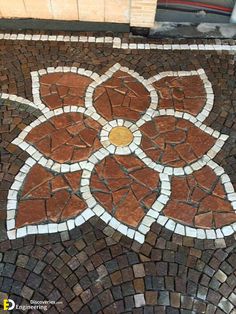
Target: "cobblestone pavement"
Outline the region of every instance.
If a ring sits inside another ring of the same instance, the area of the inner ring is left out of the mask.
[[[236,313],[236,248],[235,244],[236,220],[236,132],[235,45],[234,41],[204,40],[148,40],[116,34],[113,40],[111,34],[56,34],[39,33],[33,36],[26,34],[0,36],[1,123],[0,204],[0,303],[9,298],[19,306],[27,308],[34,301],[50,301],[44,310],[42,303],[38,309],[14,309],[13,313],[166,313],[218,313]]]

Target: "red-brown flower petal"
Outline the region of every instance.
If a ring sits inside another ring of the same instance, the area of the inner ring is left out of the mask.
[[[234,222],[236,221],[236,214],[226,196],[224,187],[217,176],[212,169],[206,166],[201,169],[188,176],[182,177],[173,177],[171,183],[172,193],[169,201],[163,212],[167,216],[177,221],[187,225],[199,228],[211,229],[212,228],[219,228]]]
[[[102,162],[95,166],[95,168],[91,178],[91,191],[95,198],[106,210],[123,223],[136,228],[145,214],[145,209],[150,208],[159,194],[159,174],[153,170],[149,168],[134,155],[128,155],[126,156],[107,156]]]
[[[26,136],[25,140],[36,147],[41,153],[57,162],[62,163],[67,162],[67,163],[85,160],[90,156],[92,152],[97,150],[101,145],[98,139],[98,131],[101,127],[98,123],[91,118],[87,117],[80,113],[68,113],[52,117],[47,121],[37,126]]]
[[[154,82],[153,84],[157,91],[159,95],[159,109],[174,109],[178,111],[183,111],[191,114],[195,116],[202,110],[206,102],[206,93],[202,79],[197,74],[192,76],[176,76],[167,77],[163,78],[158,81]]]
[[[84,101],[85,91],[88,86],[92,81],[92,79],[88,77],[79,74],[73,73],[67,73],[60,72],[54,73],[46,74],[40,77],[40,92],[41,98],[43,103],[49,107],[50,109],[54,109],[62,107],[66,105],[73,105],[84,106]]]
[[[138,120],[145,112],[149,106],[150,102],[149,92],[146,89],[137,79],[126,73],[121,71],[116,71],[112,77],[100,85],[95,89],[94,96],[94,106],[99,114],[103,116],[105,119],[110,120],[121,118],[134,121]]]
[[[19,200],[19,204],[16,219],[16,227],[18,228],[26,225],[43,223],[48,222],[60,222],[76,216],[86,209],[86,203],[78,195],[74,194],[74,191],[79,189],[82,171],[78,171],[73,173],[56,175],[37,164],[32,167],[27,176],[23,185],[21,194]]]
[[[182,167],[192,163],[200,158],[214,145],[216,140],[211,136],[198,128],[192,123],[183,119],[170,116],[163,116],[155,118],[151,121],[144,124],[140,129],[143,135],[141,143],[141,147],[147,155],[156,162],[161,163],[167,166],[178,167]]]

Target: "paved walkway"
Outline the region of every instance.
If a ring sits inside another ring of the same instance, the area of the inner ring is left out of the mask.
[[[1,138],[0,189],[0,300],[12,299],[16,305],[13,313],[21,313],[24,305],[27,313],[178,313],[236,313],[236,256],[235,243],[236,221],[236,160],[235,43],[214,41],[145,40],[140,38],[112,37],[101,34],[62,34],[56,35],[39,34],[34,36],[15,33],[11,35],[0,36],[1,64],[0,70],[1,90],[1,117],[0,134]],[[28,308],[31,303],[49,300],[48,305],[37,303],[38,309]]]

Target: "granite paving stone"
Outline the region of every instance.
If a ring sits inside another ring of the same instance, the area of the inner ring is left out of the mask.
[[[0,37],[1,64],[0,69],[0,258],[0,310],[4,298],[12,299],[19,305],[29,306],[31,301],[52,301],[45,312],[41,309],[28,310],[29,313],[82,313],[199,314],[235,314],[236,300],[236,226],[236,145],[236,131],[235,40],[197,39],[157,39],[133,37],[126,33],[52,32],[27,30],[23,35],[16,31]],[[128,46],[119,45],[120,41]],[[21,313],[15,309],[12,313]]]

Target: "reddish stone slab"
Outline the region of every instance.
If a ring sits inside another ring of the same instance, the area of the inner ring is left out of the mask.
[[[61,216],[61,220],[69,219],[70,218],[75,217],[78,215],[87,208],[86,204],[85,203],[81,198],[76,195],[71,195],[71,196],[64,209],[62,212]]]
[[[137,227],[141,220],[144,216],[144,212],[142,207],[140,205],[133,194],[132,191],[129,191],[125,198],[118,206],[115,213],[115,217],[122,222],[129,225],[133,227]]]
[[[153,83],[159,95],[159,108],[162,109],[175,109],[175,110],[187,112],[195,116],[202,110],[206,102],[206,94],[204,86],[202,81],[200,77],[196,75],[189,77],[167,77]]]
[[[87,208],[86,202],[77,195],[73,193],[79,191],[82,171],[64,174],[57,174],[53,173],[39,165],[35,164],[32,168],[27,176],[23,185],[23,189],[20,196],[16,222],[17,226],[21,226],[35,223],[37,224],[43,222],[59,222],[78,215]]]
[[[200,228],[218,228],[233,222],[236,221],[236,215],[231,204],[228,200],[223,185],[220,181],[220,178],[216,175],[212,169],[206,166],[192,174],[184,177],[173,177],[171,183],[172,192],[170,198],[170,200],[164,210],[165,215],[173,219],[188,225]]]
[[[79,189],[80,185],[80,183],[82,172],[80,171],[77,172],[67,173],[64,175],[72,190],[75,192]]]
[[[71,163],[88,159],[89,156],[95,151],[101,147],[98,137],[98,132],[101,128],[101,126],[91,118],[79,113],[66,113],[53,117],[36,127],[27,135],[25,140],[32,144],[43,154],[47,157],[52,159],[60,163],[64,163],[66,162]]]
[[[208,229],[212,228],[212,224],[213,216],[212,212],[208,212],[206,213],[200,214],[195,216],[195,226],[199,228],[203,228],[205,229],[210,228]]]
[[[214,145],[216,140],[208,134],[204,132],[189,121],[171,116],[162,116],[154,118],[151,122],[146,122],[140,129],[143,136],[141,142],[141,147],[148,156],[156,162],[169,166],[176,167],[183,167],[196,161],[200,158]]]
[[[46,202],[46,208],[47,216],[49,220],[54,222],[58,222],[62,212],[66,206],[66,205],[69,200],[70,196],[69,192],[65,190],[61,190],[54,193],[52,197]]]
[[[51,181],[51,188],[52,192],[58,191],[59,190],[68,188],[68,185],[63,177],[64,176],[59,175],[57,176],[55,176]]]
[[[144,114],[150,103],[150,98],[149,93],[143,85],[130,75],[126,73],[121,71],[116,71],[112,77],[100,85],[95,89],[94,96],[94,106],[99,114],[101,114],[105,119],[110,120],[121,118],[128,120],[136,121]]]
[[[96,200],[108,211],[123,223],[136,228],[145,214],[144,208],[149,208],[155,201],[159,194],[159,174],[155,171],[149,168],[134,155],[130,155],[126,156],[109,156],[96,165],[91,177],[91,191]]]
[[[166,207],[164,208],[164,212],[165,216],[169,217],[179,222],[181,222],[188,225],[193,225],[193,221],[197,210],[192,206],[186,203],[178,202],[174,201],[176,200],[172,200],[168,202]]]
[[[229,212],[233,209],[232,208],[231,204],[227,201],[217,197],[213,195],[208,195],[210,196],[206,196],[202,201],[199,208],[199,213],[204,212],[210,211],[215,212]]]
[[[230,212],[232,213],[214,213],[214,217],[215,225],[216,228],[220,228],[222,227],[236,222],[236,213],[234,212]]]
[[[190,191],[188,183],[185,177],[173,177],[172,180],[172,190],[171,199],[182,201],[186,201],[189,199]]]
[[[28,174],[26,180],[25,178],[24,188],[23,186],[22,196],[26,196],[32,191],[38,188],[39,186],[53,178],[53,177],[54,176],[41,166],[37,164],[36,165],[32,167]]]
[[[19,201],[19,206],[17,211],[16,220],[16,227],[19,228],[26,225],[31,224],[37,224],[41,222],[43,222],[47,219],[45,207],[45,201],[43,200],[39,200],[35,199],[33,200],[24,200],[20,202]]]
[[[40,93],[43,103],[47,105],[50,109],[54,109],[68,105],[73,105],[84,106],[84,98],[86,89],[92,81],[92,79],[82,75],[74,73],[49,73],[51,74],[46,74],[40,77]]]
[[[154,189],[158,186],[159,182],[159,174],[151,169],[149,168],[145,168],[137,170],[131,172],[131,177],[133,178],[140,183],[145,185],[149,188]]]

